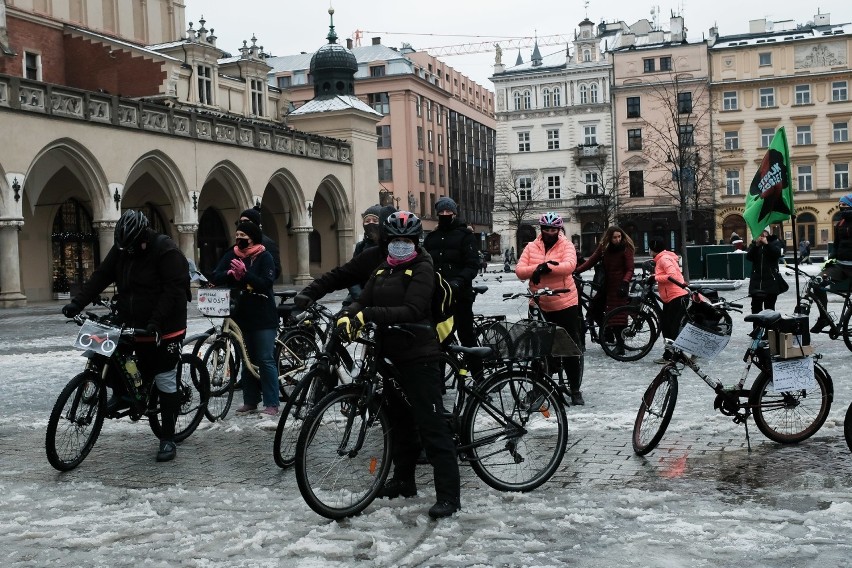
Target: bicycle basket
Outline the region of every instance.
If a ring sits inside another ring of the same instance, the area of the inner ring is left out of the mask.
[[[490,334],[486,345],[492,348],[496,358],[504,360],[521,360],[534,359],[547,356],[552,354],[557,325],[544,322],[540,322],[535,320],[525,319],[514,323],[502,322],[493,325],[503,327],[503,333]]]

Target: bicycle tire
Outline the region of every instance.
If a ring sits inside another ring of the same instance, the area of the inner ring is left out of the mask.
[[[852,452],[852,402],[846,411],[844,422],[844,437],[848,447]]]
[[[567,420],[562,396],[553,382],[530,373],[507,371],[496,374],[490,378],[470,396],[463,420],[462,438],[475,473],[488,485],[498,490],[524,492],[533,490],[551,478],[564,458],[567,442]]]
[[[68,471],[77,467],[87,456],[96,442],[102,427],[106,412],[106,391],[97,375],[91,372],[84,372],[73,377],[60,393],[50,414],[45,437],[45,446],[47,458],[52,467],[60,471]],[[70,400],[71,406],[67,407]]]
[[[751,389],[749,403],[752,408],[754,421],[760,431],[769,439],[779,443],[788,444],[798,443],[812,436],[821,428],[828,416],[833,399],[833,381],[821,365],[815,364],[814,373],[816,388],[808,390],[788,391],[777,393],[773,390],[771,372],[762,371],[757,377]]]
[[[328,519],[341,519],[359,514],[371,504],[386,481],[390,469],[392,436],[389,419],[385,409],[377,399],[368,410],[359,404],[364,392],[362,386],[347,386],[335,390],[321,401],[308,418],[300,433],[296,451],[296,478],[301,495],[312,510]],[[345,441],[351,446],[358,438],[359,429],[363,424],[367,428],[363,445],[358,453],[351,457],[345,453],[341,455],[337,448]]]
[[[207,370],[199,359],[189,354],[182,354],[176,378],[177,384],[177,391],[181,405],[175,426],[174,442],[181,442],[194,432],[204,416],[210,393],[210,382]],[[149,415],[149,425],[156,437],[161,438],[162,432],[162,426],[160,420],[160,414],[159,410]]]
[[[843,337],[844,342],[848,350],[852,351],[852,329],[850,329],[850,314],[852,314],[852,307],[848,307],[847,316],[841,327],[841,333]]]
[[[232,404],[236,381],[238,364],[235,359],[235,353],[232,344],[228,350],[230,339],[226,337],[221,337],[208,347],[203,357],[202,362],[210,378],[210,397],[204,412],[206,418],[212,422],[223,419],[227,414]]]
[[[310,371],[320,350],[316,342],[316,337],[313,333],[306,330],[296,329],[286,333],[276,343],[274,356],[276,361],[279,382],[280,396],[281,400],[286,402],[289,398],[292,390],[300,383],[302,378]]]
[[[505,321],[488,321],[475,329],[474,334],[477,345],[482,346],[487,346],[504,345],[511,341],[511,337],[505,326]]]
[[[667,365],[660,371],[647,388],[643,396],[634,424],[632,439],[633,448],[636,455],[643,456],[655,449],[661,440],[670,422],[676,405],[678,392],[678,384],[677,377],[672,372],[672,367]]]
[[[606,355],[616,360],[625,362],[636,361],[645,357],[652,349],[660,334],[658,322],[646,312],[641,311],[640,306],[629,305],[618,307],[607,313],[602,322],[599,332],[600,343]],[[620,333],[623,339],[624,345],[623,353],[619,353],[616,349],[616,343],[609,343],[604,340],[610,328],[612,333]],[[610,322],[617,318],[627,318],[629,325],[614,325]]]
[[[273,443],[273,457],[276,464],[282,468],[288,468],[294,464],[298,438],[305,420],[319,401],[328,394],[331,381],[328,370],[315,369],[302,378],[292,392],[283,408],[278,423]]]

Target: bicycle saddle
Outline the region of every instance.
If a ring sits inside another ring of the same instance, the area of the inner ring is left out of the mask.
[[[474,285],[476,286],[472,286],[472,290],[477,294],[483,294],[488,290],[488,286],[482,285]]]
[[[747,322],[754,322],[763,327],[770,327],[781,319],[782,315],[780,312],[768,309],[765,309],[758,313],[745,316],[744,321]]]
[[[462,353],[483,359],[492,356],[493,352],[491,347],[484,346],[478,347],[467,347],[459,345],[451,344],[447,346],[447,350],[456,353]]]

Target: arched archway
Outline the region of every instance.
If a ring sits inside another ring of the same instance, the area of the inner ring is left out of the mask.
[[[188,198],[187,186],[178,168],[168,156],[159,151],[154,151],[141,156],[130,169],[125,185],[121,203],[122,209],[139,209],[144,211],[149,204],[158,210],[158,214],[171,222],[156,230],[174,236],[171,224],[195,223],[195,214],[191,211],[187,212]]]
[[[723,219],[722,228],[722,238],[725,243],[730,243],[732,233],[737,233],[745,242],[749,242],[747,225],[741,214],[730,214]]]
[[[209,277],[231,243],[232,239],[220,212],[214,208],[209,207],[204,210],[199,221],[198,238],[199,259],[198,264],[199,269],[205,276]]]
[[[812,248],[817,241],[817,218],[812,212],[801,212],[797,215],[796,222],[796,242],[792,245],[798,247],[801,240],[808,240],[811,244]]]
[[[51,286],[54,298],[67,297],[72,288],[80,285],[91,276],[99,260],[98,232],[93,228],[92,215],[74,198],[65,201],[58,209],[53,221],[51,234],[52,250],[52,281]]]
[[[523,224],[518,227],[516,238],[517,240],[517,258],[520,258],[521,253],[527,244],[535,239],[537,235],[533,226],[529,224]]]

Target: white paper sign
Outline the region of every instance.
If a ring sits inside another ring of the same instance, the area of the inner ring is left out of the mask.
[[[730,337],[726,335],[721,336],[701,329],[693,325],[688,323],[681,331],[673,344],[674,347],[702,358],[711,359],[715,357],[724,350],[729,341]]]
[[[797,359],[777,360],[772,360],[773,386],[774,392],[782,392],[800,390],[809,390],[815,388],[814,363],[812,357],[806,357]]]
[[[104,355],[109,356],[115,351],[121,332],[121,328],[104,325],[88,320],[82,326],[75,342],[74,347],[86,351],[91,350]]]
[[[211,317],[228,317],[230,314],[230,289],[206,289],[200,288],[198,291],[197,306],[200,312],[205,315]]]

